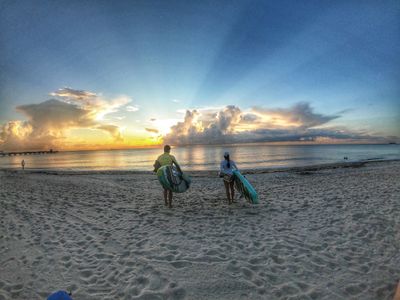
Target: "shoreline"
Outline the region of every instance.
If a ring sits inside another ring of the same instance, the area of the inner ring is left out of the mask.
[[[240,169],[241,173],[245,175],[279,173],[290,173],[313,172],[325,170],[349,168],[359,168],[370,164],[395,162],[400,160],[400,159],[379,159],[375,160],[370,160],[347,162],[343,162],[320,164],[313,164],[304,166],[286,167],[261,168],[253,169]],[[74,170],[52,169],[33,169],[27,168],[24,170],[12,168],[0,168],[0,172],[13,173],[37,174],[58,175],[62,176],[65,175],[130,175],[128,174],[137,175],[154,175],[154,171],[132,170],[114,170],[110,169],[102,170]],[[184,171],[189,175],[195,177],[217,177],[218,169],[213,170],[194,170]]]

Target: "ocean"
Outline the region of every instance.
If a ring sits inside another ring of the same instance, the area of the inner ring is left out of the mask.
[[[223,153],[229,150],[231,159],[235,161],[240,169],[250,169],[271,168],[292,167],[331,163],[343,162],[346,156],[350,162],[369,160],[377,160],[400,159],[400,145],[395,144],[379,145],[274,145],[263,143],[257,144],[213,145],[202,145],[178,147],[174,147],[171,152],[177,159],[184,170],[218,170],[220,162],[223,158]],[[154,160],[163,152],[161,148],[120,150],[74,151],[59,152],[55,154],[16,156],[0,157],[0,168],[21,168],[21,159],[25,160],[27,169],[89,170],[127,170],[152,171]]]

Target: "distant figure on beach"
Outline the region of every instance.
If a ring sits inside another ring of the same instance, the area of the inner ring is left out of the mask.
[[[159,168],[163,166],[171,166],[175,165],[177,170],[177,171],[181,173],[181,170],[179,165],[177,161],[174,156],[170,154],[171,148],[169,145],[165,145],[164,148],[164,153],[157,158],[155,165],[155,172]],[[165,205],[169,207],[170,208],[172,208],[172,201],[173,195],[172,191],[164,188],[164,195]]]
[[[238,170],[237,166],[233,160],[230,160],[230,156],[229,152],[225,152],[224,155],[224,160],[221,162],[220,167],[220,175],[223,179],[224,184],[228,201],[229,205],[233,202],[234,196],[234,177],[233,170]]]
[[[24,158],[21,162],[22,169],[23,171],[25,167],[25,163]]]

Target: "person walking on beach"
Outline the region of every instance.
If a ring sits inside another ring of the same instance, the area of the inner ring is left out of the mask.
[[[21,162],[22,171],[23,169],[24,171],[25,165],[25,163],[24,158]]]
[[[166,165],[171,166],[175,165],[177,170],[177,171],[181,173],[181,170],[179,165],[176,159],[173,155],[170,154],[171,148],[169,145],[165,145],[164,148],[164,153],[157,158],[155,165],[155,171],[159,168]],[[170,208],[172,208],[172,202],[173,194],[171,190],[168,190],[164,188],[164,195],[165,205],[169,207]]]
[[[237,166],[233,160],[230,160],[230,156],[229,152],[225,152],[224,155],[224,160],[221,162],[220,167],[220,176],[223,177],[223,180],[225,188],[228,201],[229,204],[233,203],[234,195],[234,177],[233,170],[238,170]]]

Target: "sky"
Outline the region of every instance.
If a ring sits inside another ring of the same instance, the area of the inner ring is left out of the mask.
[[[104,1],[0,1],[0,150],[28,150],[55,148],[61,150],[130,148],[170,143],[174,145],[259,142],[290,143],[375,143],[400,142],[400,1]]]

